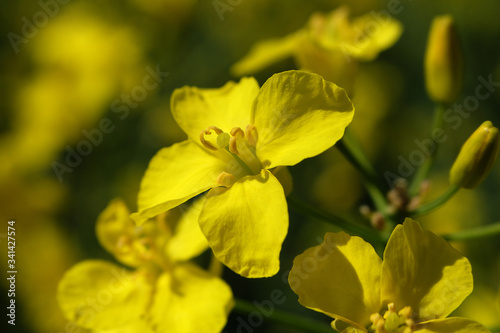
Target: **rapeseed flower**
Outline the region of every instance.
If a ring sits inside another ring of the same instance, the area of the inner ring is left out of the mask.
[[[96,226],[98,239],[103,247],[120,262],[137,270],[131,271],[106,260],[86,260],[77,264],[66,273],[60,282],[58,290],[58,300],[63,313],[74,325],[95,331],[118,332],[175,332],[184,333],[207,332],[220,332],[226,324],[227,316],[233,305],[232,293],[228,285],[219,278],[186,261],[209,247],[197,224],[201,203],[198,202],[178,220],[166,214],[149,221],[138,227],[129,217],[130,212],[121,200],[113,200],[100,215]]]
[[[399,38],[403,30],[402,24],[387,13],[374,12],[352,19],[350,18],[349,7],[343,6],[327,14],[319,13],[314,13],[304,27],[284,37],[260,41],[255,44],[247,55],[232,66],[231,71],[236,76],[252,74],[261,70],[274,63],[287,58],[293,56],[298,68],[318,73],[328,80],[340,85],[350,93],[358,67],[358,61],[373,61],[380,52],[392,46]]]
[[[278,179],[287,174],[281,167],[294,165],[305,159],[319,154],[331,147],[340,139],[353,116],[353,105],[343,89],[315,74],[298,71],[289,71],[273,75],[260,89],[255,78],[243,78],[239,83],[231,82],[218,89],[201,89],[194,87],[184,87],[174,91],[171,101],[171,109],[175,120],[188,136],[187,140],[160,150],[152,160],[142,180],[138,201],[138,213],[131,215],[138,223],[162,213],[208,190],[199,220],[200,227],[216,257],[228,267],[240,275],[251,278],[272,276],[279,271],[279,253],[288,228],[288,215],[284,189]]]
[[[426,333],[489,332],[483,325],[467,319],[455,317],[445,318],[457,308],[473,289],[473,280],[469,261],[440,237],[431,232],[422,230],[417,222],[407,218],[404,223],[395,228],[389,240],[382,261],[371,245],[360,238],[343,233],[327,233],[323,243],[307,250],[296,258],[289,276],[289,283],[294,292],[299,295],[299,302],[304,306],[323,313],[335,319],[332,323],[333,328],[344,333],[368,332],[385,333],[406,333],[417,332]]]

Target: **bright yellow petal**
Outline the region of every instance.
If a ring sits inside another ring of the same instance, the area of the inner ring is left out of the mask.
[[[208,248],[208,243],[200,228],[198,223],[199,217],[205,202],[205,197],[202,197],[192,204],[180,219],[175,228],[174,234],[167,244],[166,251],[169,258],[175,261],[182,261],[190,259],[200,254]]]
[[[303,39],[306,38],[304,30],[300,30],[295,33],[290,34],[282,38],[264,40],[256,43],[251,49],[247,55],[232,66],[230,71],[233,75],[238,76],[253,74],[275,63],[292,56],[299,47]]]
[[[485,327],[479,323],[474,321],[463,318],[452,317],[448,318],[430,321],[418,326],[423,328],[414,331],[420,333],[489,333],[490,331]]]
[[[423,231],[417,222],[407,218],[403,225],[398,225],[393,232],[385,249],[382,276],[382,300],[395,303],[396,309],[400,309],[406,306],[411,306],[421,320],[437,318],[444,318],[460,305],[465,298],[472,292],[473,284],[470,262],[442,238],[429,231]]]
[[[400,22],[393,18],[383,18],[379,20],[374,19],[373,14],[368,14],[354,20],[352,26],[353,31],[364,33],[356,38],[351,42],[345,42],[341,44],[341,48],[345,51],[349,52],[352,56],[360,60],[367,61],[374,60],[380,52],[392,46],[399,38],[403,31],[403,26]]]
[[[218,277],[213,276],[191,264],[175,265],[171,274],[165,273],[160,276],[157,282],[154,301],[149,313],[152,323],[158,333],[168,332],[185,333],[216,333],[221,332],[227,321],[227,317],[233,306],[232,292],[228,285]]]
[[[88,260],[77,264],[66,272],[59,284],[57,297],[61,308],[67,319],[81,327],[99,330],[113,329],[136,321],[145,313],[147,305],[151,299],[152,287],[151,280],[144,274],[138,272],[134,273],[111,263],[100,260]]]
[[[187,140],[159,151],[152,159],[142,180],[138,198],[138,213],[134,213],[131,217],[139,224],[148,219],[179,205],[193,197],[217,185],[217,176],[226,169],[227,164],[224,160],[217,157],[192,141]]]
[[[92,333],[139,333],[137,332],[144,333],[154,333],[153,329],[147,324],[145,320],[139,319],[137,321],[130,323],[128,323],[124,326],[118,328],[107,330],[92,330]],[[80,333],[84,333],[82,332],[77,332]]]
[[[210,126],[215,126],[228,133],[233,127],[239,127],[244,130],[250,122],[251,116],[251,108],[259,90],[259,86],[257,82],[254,78],[242,78],[238,84],[232,81],[225,84],[223,87],[214,89],[204,89],[186,86],[174,91],[171,98],[171,105],[172,115],[178,124],[190,138],[199,143],[200,132],[205,130]]]
[[[264,165],[270,168],[283,165],[293,165],[304,159],[321,153],[335,144],[343,135],[345,129],[352,119],[354,114],[354,108],[349,98],[343,89],[315,74],[301,71],[289,71],[273,75],[262,87],[257,98],[255,106],[254,121],[258,134],[258,139],[256,149],[257,156]]]
[[[210,191],[207,195],[207,199],[199,220],[200,226],[210,245],[217,259],[235,272],[245,277],[254,278],[274,276],[279,270],[279,255],[283,241],[288,231],[288,214],[286,201],[283,189],[278,180],[266,169],[259,175],[243,177],[229,188],[217,188]]]
[[[96,224],[96,234],[100,244],[119,261],[128,266],[137,267],[141,262],[136,252],[133,247],[134,233],[136,226],[130,218],[130,211],[122,200],[118,199],[113,199],[101,213],[98,218]]]
[[[364,330],[365,325],[370,323],[370,315],[380,311],[381,304],[380,299],[380,281],[382,262],[371,245],[360,238],[342,232],[338,233],[326,233],[323,244],[310,248],[295,258],[288,280],[291,288],[299,297],[299,302],[306,307],[321,312]]]

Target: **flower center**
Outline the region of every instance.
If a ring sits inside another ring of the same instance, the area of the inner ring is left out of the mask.
[[[256,156],[255,148],[257,143],[258,137],[257,128],[253,125],[247,125],[245,132],[239,127],[235,127],[228,133],[215,126],[211,126],[200,132],[200,141],[205,148],[214,151],[220,151],[226,154],[230,154],[234,163],[229,163],[226,170],[219,175],[217,181],[221,185],[227,187],[231,186],[237,178],[240,178],[245,175],[254,175],[259,174],[262,169],[262,165]],[[213,132],[217,136],[212,136]]]
[[[370,321],[373,323],[371,327],[375,333],[410,333],[414,331],[415,323],[413,319],[413,312],[411,307],[407,306],[402,309],[397,313],[395,309],[394,303],[389,303],[387,307],[388,307],[388,311],[385,312],[383,316],[378,313],[372,314],[370,317]]]

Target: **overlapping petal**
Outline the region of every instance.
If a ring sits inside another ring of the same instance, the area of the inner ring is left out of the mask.
[[[96,224],[96,235],[101,246],[114,256],[119,261],[129,266],[136,267],[142,262],[137,255],[133,248],[134,234],[135,225],[130,218],[130,211],[122,200],[118,199],[113,199],[101,213],[98,218]]]
[[[264,40],[256,43],[245,57],[232,66],[231,71],[233,75],[240,76],[255,73],[263,69],[272,64],[292,56],[298,48],[300,48],[301,43],[306,37],[305,31],[303,29],[282,38]]]
[[[214,155],[191,140],[187,140],[162,149],[152,159],[142,180],[138,198],[138,213],[134,213],[131,217],[139,224],[150,218],[162,213],[217,185],[217,176],[224,171],[227,165],[227,161]]]
[[[217,277],[213,276],[191,264],[179,264],[174,267],[172,271],[163,273],[157,281],[155,297],[149,315],[152,325],[156,328],[155,332],[164,333],[170,332],[183,333],[216,333],[221,332],[227,320],[228,315],[233,306],[232,293],[227,284]]]
[[[392,233],[384,253],[384,260],[382,269],[381,292],[382,301],[394,302],[397,309],[410,305],[418,314],[418,318],[426,319],[443,318],[450,314],[471,293],[473,286],[470,262],[442,238],[429,231],[423,231],[416,221],[407,218],[403,225],[398,225]]]
[[[256,148],[257,156],[263,164],[270,168],[282,165],[295,165],[304,159],[321,153],[335,144],[342,136],[346,127],[352,120],[354,113],[354,108],[345,91],[331,82],[325,81],[320,75],[299,71],[289,71],[273,75],[262,87],[256,100],[253,120],[259,135]]]
[[[183,261],[188,260],[200,254],[208,248],[208,243],[199,226],[198,221],[205,202],[205,197],[202,197],[193,203],[182,216],[175,227],[174,234],[167,244],[166,249],[167,257],[174,261]]]
[[[138,321],[144,313],[152,295],[152,285],[147,275],[138,271],[133,273],[111,263],[100,260],[88,260],[77,264],[66,272],[59,284],[57,297],[61,308],[66,317],[80,327],[98,330],[112,329]]]
[[[417,329],[416,332],[421,333],[491,333],[488,329],[482,325],[474,321],[468,319],[462,318],[456,318],[452,317],[450,318],[440,319],[427,322],[420,325],[421,329]]]
[[[186,86],[174,91],[171,98],[171,108],[172,114],[177,123],[192,140],[199,142],[199,137],[202,130],[206,130],[210,126],[215,126],[228,133],[234,127],[241,127],[243,130],[250,122],[252,105],[259,91],[259,86],[257,82],[254,78],[243,78],[237,83],[231,81],[225,84],[223,87],[214,89],[204,89]]]
[[[380,281],[382,261],[371,245],[359,238],[342,232],[338,233],[326,233],[323,244],[310,248],[295,258],[289,277],[289,283],[294,292],[299,295],[299,302],[304,306],[341,320],[361,329],[369,322],[370,315],[379,311],[381,306],[380,299]]]
[[[282,243],[288,231],[288,214],[286,201],[283,189],[278,180],[268,170],[264,170],[258,175],[243,177],[229,188],[216,188],[207,193],[207,199],[199,220],[200,227],[215,255],[220,261],[235,272],[243,276],[252,278],[273,276],[279,271],[279,255]]]
[[[362,36],[359,36],[350,42],[345,42],[340,45],[341,49],[348,52],[355,58],[365,61],[371,61],[375,59],[380,52],[392,46],[400,37],[403,31],[403,26],[400,22],[389,16],[375,17],[382,14],[372,12],[376,14],[368,14],[355,19],[352,24],[352,31],[362,32]]]

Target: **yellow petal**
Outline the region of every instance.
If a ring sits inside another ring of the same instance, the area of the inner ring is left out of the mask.
[[[59,284],[57,297],[61,308],[67,319],[81,327],[99,330],[111,329],[135,322],[145,313],[147,304],[151,301],[152,284],[147,275],[138,272],[134,273],[111,263],[100,260],[88,260],[77,264],[66,272]]]
[[[121,199],[113,199],[99,216],[96,223],[96,233],[99,243],[120,262],[129,266],[137,267],[141,262],[133,248],[134,232],[136,226],[130,218],[130,211]]]
[[[200,228],[198,223],[199,217],[205,202],[205,197],[202,197],[192,204],[184,213],[175,227],[174,235],[169,241],[166,248],[167,256],[174,261],[182,261],[190,259],[200,254],[208,248],[208,243]]]
[[[288,231],[288,214],[286,201],[283,189],[278,180],[268,170],[263,170],[260,175],[242,177],[229,189],[217,188],[210,191],[199,221],[201,229],[208,241],[217,259],[235,272],[245,277],[253,278],[273,276],[279,271],[279,255],[282,243]]]
[[[225,84],[223,87],[214,89],[204,89],[186,86],[174,91],[171,98],[171,105],[172,115],[178,124],[190,138],[198,142],[201,131],[205,130],[210,126],[215,126],[228,133],[232,128],[237,127],[244,129],[250,123],[251,115],[251,108],[259,90],[259,86],[257,82],[254,78],[242,78],[238,84],[232,81]]]
[[[326,314],[331,317],[341,320],[364,331],[364,327],[370,322],[370,315],[380,311],[381,304],[380,299],[380,281],[382,262],[371,245],[360,238],[342,232],[338,233],[326,233],[323,244],[310,248],[294,259],[293,266],[288,278],[290,286],[295,293],[299,295],[299,302],[306,307]]]
[[[321,153],[335,144],[343,135],[345,129],[352,119],[354,114],[354,108],[345,91],[331,82],[327,82],[320,75],[299,71],[289,71],[273,75],[262,87],[256,101],[254,115],[254,123],[258,132],[258,139],[256,149],[257,155],[262,163],[269,168],[282,165],[293,165],[304,159]]]
[[[371,14],[367,14],[354,20],[352,26],[353,31],[362,32],[362,36],[358,36],[353,41],[342,43],[341,48],[345,51],[349,52],[352,56],[360,60],[367,61],[374,60],[380,52],[392,46],[399,38],[403,31],[403,27],[401,23],[393,18],[389,17],[388,18],[384,17],[378,20]]]
[[[138,320],[131,323],[128,323],[124,326],[119,327],[114,329],[106,330],[92,330],[92,333],[139,333],[137,332],[144,333],[153,333],[155,332],[148,324],[145,320],[139,319]],[[81,332],[74,332],[77,333],[83,333]]]
[[[385,249],[382,273],[382,287],[381,295],[383,301],[395,303],[396,309],[400,309],[406,306],[411,306],[413,310],[417,312],[420,320],[439,318],[444,318],[460,305],[465,298],[469,295],[473,287],[470,262],[442,238],[429,231],[423,231],[417,222],[408,218],[403,225],[398,225],[393,232]]]
[[[247,55],[232,66],[230,71],[233,75],[238,76],[246,75],[255,73],[275,63],[292,56],[299,47],[302,40],[306,37],[303,30],[300,30],[295,33],[290,34],[282,38],[264,40],[256,43],[251,49]]]
[[[138,212],[130,216],[138,223],[142,223],[146,220],[179,205],[193,197],[217,185],[217,176],[225,170],[227,163],[209,152],[192,141],[187,140],[159,151],[152,159],[142,180],[138,198]]]
[[[452,318],[448,318],[430,321],[417,326],[422,329],[418,329],[414,332],[423,333],[489,333],[490,331],[485,327],[479,323],[468,319],[455,317],[450,317]]]
[[[171,273],[165,273],[160,276],[157,283],[154,301],[149,313],[152,323],[158,333],[168,332],[185,333],[216,333],[221,332],[227,321],[227,317],[233,306],[232,292],[227,284],[219,278],[211,275],[191,264],[175,265]]]

